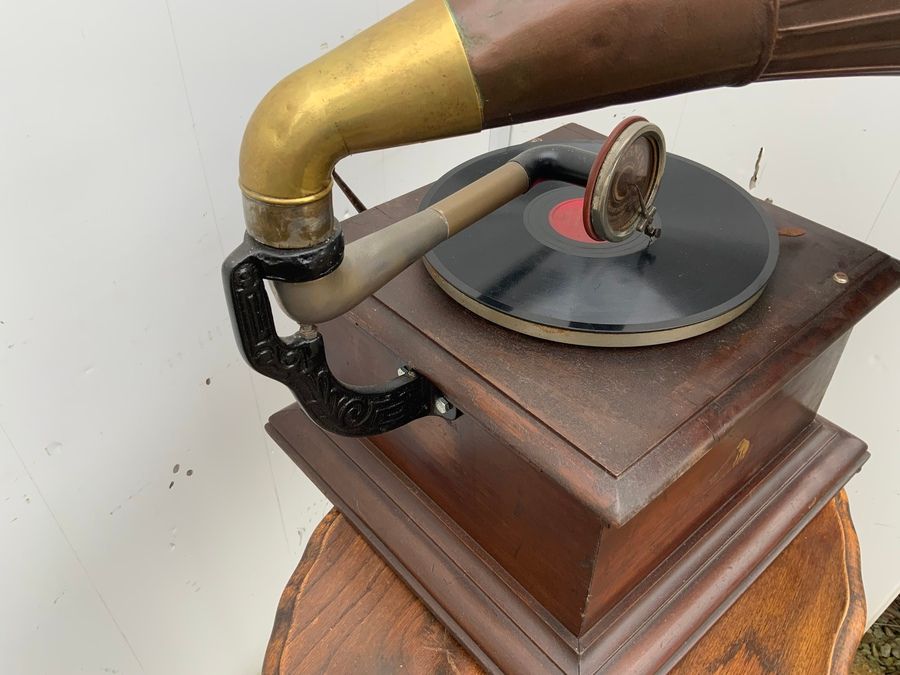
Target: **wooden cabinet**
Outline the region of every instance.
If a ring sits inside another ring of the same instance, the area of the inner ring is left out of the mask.
[[[618,350],[567,346],[519,335],[474,316],[445,296],[418,263],[342,318],[322,326],[331,365],[340,378],[359,384],[383,381],[405,365],[429,377],[464,414],[455,421],[425,418],[389,433],[363,440],[334,437],[320,431],[294,406],[273,416],[268,429],[284,450],[310,476],[379,555],[484,669],[517,673],[655,672],[676,665],[818,513],[836,509],[834,498],[867,457],[864,443],[815,414],[853,325],[900,284],[899,262],[868,246],[770,205],[764,205],[784,234],[777,268],[763,296],[747,313],[712,333],[669,345]],[[423,193],[419,190],[343,222],[350,240],[415,211]],[[571,124],[543,137],[547,140],[597,139],[596,133]]]

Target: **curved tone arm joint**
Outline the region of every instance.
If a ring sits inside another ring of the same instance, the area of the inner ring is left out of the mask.
[[[440,243],[522,194],[540,180],[560,180],[581,186],[586,184],[596,154],[584,149],[560,144],[543,144],[528,148],[502,166],[431,206],[348,245],[343,262],[331,273],[308,283],[281,283],[276,285],[277,296],[285,312],[300,324],[317,324],[333,319],[350,310]]]
[[[529,177],[531,186],[542,180],[560,180],[584,187],[587,182],[591,169],[597,155],[583,148],[579,148],[562,144],[540,145],[523,151],[511,160],[524,168]]]

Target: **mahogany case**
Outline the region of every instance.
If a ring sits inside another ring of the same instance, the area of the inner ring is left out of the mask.
[[[770,205],[764,205],[779,228],[791,228],[794,236],[782,236],[779,264],[763,296],[746,314],[712,333],[674,344],[628,349],[600,349],[551,343],[511,332],[469,313],[443,294],[419,262],[345,316],[321,327],[335,375],[356,385],[384,381],[405,365],[429,377],[464,414],[453,422],[428,417],[386,434],[362,440],[335,437],[318,430],[294,405],[272,416],[268,431],[488,670],[512,672],[651,672],[671,666],[866,460],[865,444],[815,415],[853,325],[900,284],[900,263],[871,247]],[[343,222],[350,241],[416,211],[424,188]],[[546,140],[597,139],[597,133],[570,124],[542,137]],[[838,271],[850,278],[844,285],[834,280]]]

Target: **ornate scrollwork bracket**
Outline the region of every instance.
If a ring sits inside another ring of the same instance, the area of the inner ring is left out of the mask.
[[[404,369],[399,376],[383,385],[360,387],[347,385],[339,381],[329,368],[322,336],[316,330],[301,331],[285,339],[278,336],[265,286],[265,279],[292,282],[311,281],[333,271],[342,260],[343,240],[340,234],[313,249],[283,250],[265,246],[248,237],[223,263],[223,277],[235,336],[247,363],[256,371],[286,385],[312,420],[325,430],[347,436],[368,436],[386,432],[430,414],[453,420],[458,414],[428,379]]]

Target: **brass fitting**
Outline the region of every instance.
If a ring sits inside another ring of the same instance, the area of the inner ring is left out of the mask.
[[[354,153],[478,131],[482,126],[482,104],[462,43],[445,0],[417,0],[282,80],[261,101],[247,125],[240,152],[240,180],[248,233],[262,243],[279,248],[305,248],[321,242],[334,231],[331,201],[332,171],[342,157]]]

